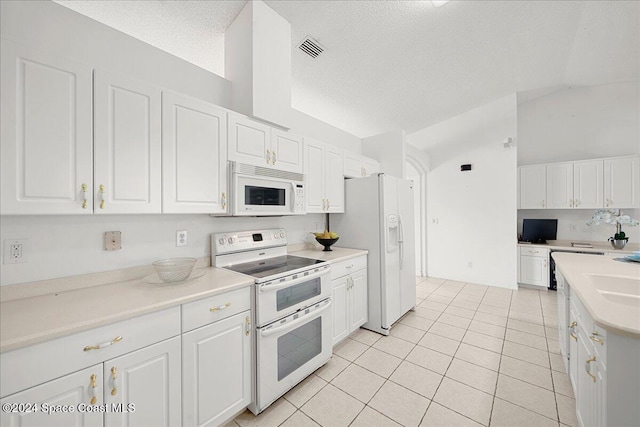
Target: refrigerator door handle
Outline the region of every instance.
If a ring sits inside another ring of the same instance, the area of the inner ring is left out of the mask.
[[[403,258],[404,254],[403,252],[404,234],[402,218],[403,217],[399,216],[398,239],[399,254],[400,262],[400,268],[402,271],[403,267]]]

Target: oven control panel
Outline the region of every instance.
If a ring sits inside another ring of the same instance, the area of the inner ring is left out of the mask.
[[[223,254],[241,251],[278,246],[287,246],[287,241],[285,229],[271,229],[269,230],[261,230],[212,234],[211,239],[212,254]]]

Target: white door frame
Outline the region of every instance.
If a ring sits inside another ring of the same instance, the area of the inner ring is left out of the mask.
[[[406,160],[410,165],[418,171],[420,183],[420,206],[419,213],[420,211],[419,221],[416,221],[416,233],[420,243],[420,262],[417,266],[417,269],[423,277],[428,275],[427,256],[427,226],[426,222],[427,212],[426,200],[427,182],[427,170],[420,160],[407,153]]]

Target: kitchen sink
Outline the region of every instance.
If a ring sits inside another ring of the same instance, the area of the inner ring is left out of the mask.
[[[584,274],[587,278],[594,286],[597,292],[607,299],[613,302],[629,306],[640,307],[640,278],[628,276],[617,275]]]

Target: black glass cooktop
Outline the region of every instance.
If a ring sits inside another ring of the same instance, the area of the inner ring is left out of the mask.
[[[249,262],[225,267],[228,269],[258,278],[263,278],[315,265],[326,261],[287,255]]]

